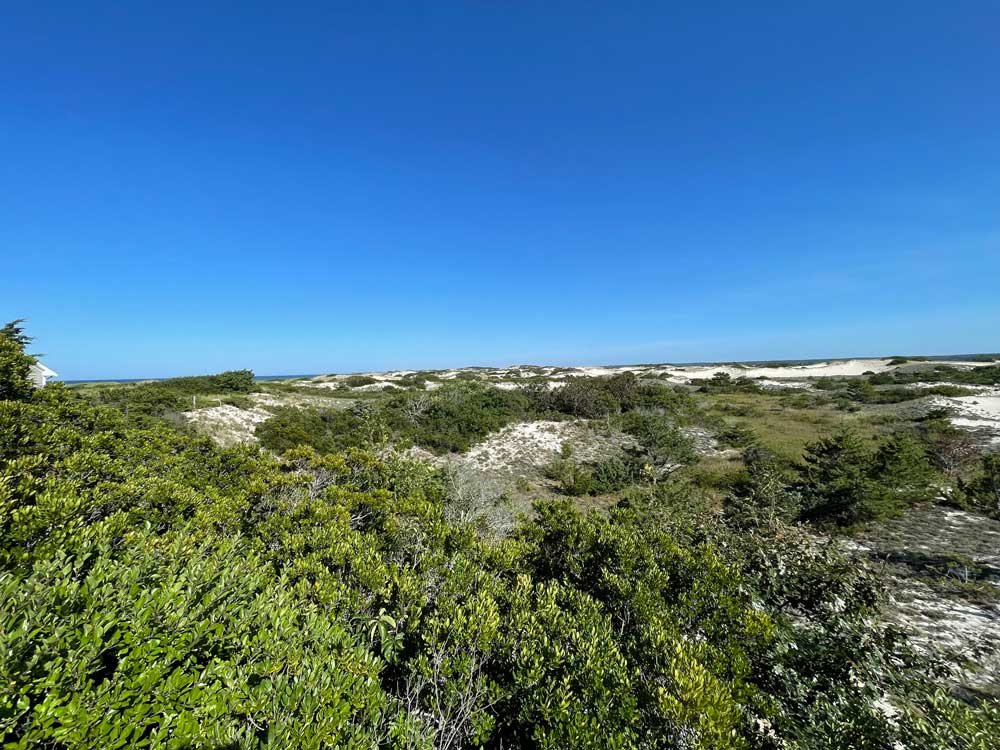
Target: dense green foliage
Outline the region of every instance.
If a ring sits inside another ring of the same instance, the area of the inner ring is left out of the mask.
[[[271,418],[258,427],[256,433],[263,446],[281,451],[296,445],[306,445],[323,452],[351,446],[371,445],[390,434],[400,443],[416,443],[437,452],[463,451],[488,434],[526,416],[530,405],[526,397],[516,391],[504,391],[483,383],[462,381],[449,383],[431,392],[418,391],[397,393],[385,400],[348,409],[281,409]]]
[[[556,415],[586,418],[599,418],[626,413],[635,410],[665,410],[677,415],[694,411],[694,404],[689,394],[660,383],[643,382],[632,373],[627,372],[604,378],[569,378],[562,387],[551,389],[546,383],[527,386],[524,391],[532,404],[534,412],[540,415]]]
[[[675,469],[695,461],[695,453],[690,440],[677,428],[675,418],[659,411],[628,411],[620,419],[623,431],[636,439],[637,447],[624,450],[622,454],[595,462],[580,462],[573,457],[571,446],[563,445],[563,454],[546,468],[546,476],[555,480],[566,494],[576,496],[614,493],[637,484],[655,483],[667,476]]]
[[[201,397],[204,406],[226,403],[242,406],[249,405],[244,396],[258,389],[250,370],[238,370],[212,375],[183,377],[129,384],[109,385],[86,389],[85,394],[96,403],[115,407],[134,420],[175,414],[198,405],[198,398]]]
[[[964,705],[935,687],[933,674],[896,633],[873,620],[880,592],[872,572],[776,517],[734,530],[713,520],[672,513],[677,493],[657,485],[604,513],[581,514],[566,502],[543,503],[509,537],[486,541],[471,524],[449,520],[442,477],[419,464],[338,444],[343,425],[328,429],[333,450],[291,449],[279,458],[249,447],[224,449],[158,422],[136,422],[58,386],[0,401],[0,737],[6,748],[547,748],[696,749],[953,748],[988,750],[1000,729],[996,704]],[[524,394],[497,397],[470,382],[409,423],[461,442],[470,432],[446,430],[448,398],[456,398],[460,415],[522,409]],[[844,438],[816,455],[808,476],[850,488],[854,473],[842,477],[823,461],[829,449],[860,459],[864,453]],[[635,431],[661,447],[658,427],[641,422]]]
[[[661,413],[632,411],[626,414],[623,420],[623,431],[636,438],[651,463],[658,465],[691,463],[696,457],[690,441],[677,428],[674,418]]]
[[[281,451],[296,445],[307,445],[321,452],[335,450],[349,446],[372,445],[390,434],[400,443],[415,443],[438,452],[462,451],[492,432],[516,420],[523,419],[528,412],[529,402],[521,393],[505,391],[483,383],[461,381],[449,383],[431,392],[415,391],[398,393],[376,403],[357,405],[349,409],[282,409],[257,428],[257,436],[265,447]]]
[[[964,369],[949,365],[927,363],[915,369],[895,369],[880,373],[869,373],[863,378],[822,378],[813,383],[817,389],[834,392],[833,396],[841,400],[845,406],[849,404],[896,404],[935,395],[949,397],[972,395],[975,391],[961,386],[982,385],[987,386],[1000,384],[1000,365],[981,365]],[[894,358],[889,364],[905,364],[909,361],[904,358]],[[916,388],[906,386],[939,382],[936,386]],[[985,361],[992,361],[992,356],[986,356]]]
[[[655,481],[659,474],[656,467],[649,463],[641,451],[627,451],[621,456],[612,457],[602,461],[589,463],[577,461],[569,452],[564,451],[564,455],[550,463],[545,470],[546,476],[557,481],[560,489],[566,494],[572,496],[599,495],[617,492],[634,485]]]
[[[262,445],[280,452],[299,446],[309,446],[321,452],[332,452],[352,447],[360,447],[376,443],[386,430],[372,409],[366,405],[360,404],[348,409],[332,410],[303,409],[292,407],[279,408],[273,416],[257,427],[256,434]]]
[[[394,396],[384,406],[384,420],[400,437],[439,452],[466,450],[475,442],[510,423],[525,418],[529,410],[528,400],[520,392],[501,390],[485,383],[460,381],[448,383],[430,392],[404,393]]]
[[[349,388],[354,388],[374,384],[378,382],[375,378],[367,375],[356,374],[345,377],[340,383]]]
[[[607,378],[574,378],[557,390],[535,384],[508,391],[474,379],[456,379],[431,390],[401,391],[370,405],[362,421],[340,409],[320,410],[283,409],[256,430],[263,446],[282,451],[299,443],[324,451],[367,443],[358,437],[357,428],[363,426],[369,434],[375,424],[399,443],[413,443],[439,453],[464,451],[477,441],[513,422],[529,419],[580,417],[593,418],[624,418],[623,429],[636,435],[645,448],[658,462],[691,460],[690,448],[675,427],[696,409],[688,394],[657,383],[642,383],[631,373]]]

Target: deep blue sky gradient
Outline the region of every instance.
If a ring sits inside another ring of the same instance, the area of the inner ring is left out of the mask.
[[[366,2],[351,3],[145,2],[0,3],[0,318],[27,317],[38,349],[64,378],[169,376],[248,366],[263,374],[513,363],[614,363],[990,351],[1000,350],[1000,4],[993,2],[517,2]]]

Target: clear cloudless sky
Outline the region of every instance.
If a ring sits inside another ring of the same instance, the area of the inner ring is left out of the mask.
[[[0,2],[0,319],[27,317],[37,352],[66,379],[165,376],[247,367],[268,374],[535,362],[566,365],[1000,351],[1000,5],[996,1],[798,2],[446,2],[212,2],[38,2]]]

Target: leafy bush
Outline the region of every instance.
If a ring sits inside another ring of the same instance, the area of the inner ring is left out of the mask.
[[[568,456],[563,456],[551,462],[543,468],[543,474],[548,478],[557,482],[561,490],[571,496],[582,496],[590,494],[594,487],[592,480],[592,470],[590,466],[579,462]]]
[[[334,452],[345,448],[377,444],[392,435],[402,442],[412,442],[438,452],[463,451],[490,433],[527,416],[530,402],[517,391],[505,391],[484,383],[450,382],[430,392],[405,392],[396,390],[388,400],[356,406],[346,410],[325,410],[284,408],[257,427],[256,434],[264,446],[280,452],[300,444],[310,446],[321,452]]]
[[[258,390],[252,371],[244,369],[224,372],[214,375],[182,377],[157,381],[158,386],[181,393],[194,395],[200,393],[250,393]]]
[[[740,448],[748,448],[757,441],[757,437],[752,428],[744,424],[735,423],[737,424],[727,424],[718,434],[719,440],[724,444],[731,447]]]
[[[651,467],[644,463],[640,456],[628,454],[620,457],[613,457],[593,465],[591,472],[591,487],[590,494],[606,494],[618,492],[627,487],[648,480],[652,477]]]
[[[397,435],[438,452],[458,452],[466,450],[475,442],[512,422],[526,418],[531,405],[527,397],[517,391],[506,391],[481,382],[450,382],[428,393],[402,393],[395,395],[385,404],[383,413],[385,421]]]
[[[550,463],[544,470],[545,476],[558,482],[562,491],[571,496],[596,495],[615,493],[633,485],[651,481],[656,475],[650,465],[646,463],[642,454],[628,453],[622,456],[617,456],[595,463],[580,463],[568,456],[564,456]]]
[[[911,372],[902,372],[898,370],[878,375],[879,382],[884,383],[906,384],[926,382],[940,382],[944,381],[966,385],[995,385],[1000,384],[1000,365],[995,364],[978,366],[962,369],[949,365],[937,364]],[[989,354],[979,358],[973,357],[970,361],[993,361],[994,357]]]
[[[726,372],[718,372],[708,379],[696,379],[691,382],[700,386],[699,390],[704,393],[762,393],[763,391],[759,383],[747,377],[740,377],[734,378]]]
[[[361,387],[379,382],[376,378],[366,375],[354,374],[356,375],[350,375],[342,379],[340,383],[345,386],[351,388]]]
[[[374,445],[384,434],[384,429],[370,410],[355,408],[344,410],[321,410],[284,407],[277,410],[274,415],[257,426],[255,433],[261,445],[278,452],[283,452],[298,446],[308,446],[325,453],[341,451],[347,448]]]
[[[910,503],[931,499],[935,494],[932,484],[936,473],[928,458],[925,447],[917,440],[905,432],[897,432],[881,443],[873,455],[872,473],[887,490],[900,496],[905,502]]]
[[[118,552],[106,544],[88,544],[73,555],[58,550],[22,571],[0,578],[0,647],[5,655],[0,673],[5,689],[0,716],[0,736],[14,748],[52,746],[74,747],[257,746],[265,744],[281,747],[360,746],[377,733],[405,724],[405,714],[393,705],[378,684],[380,664],[365,642],[328,617],[321,607],[305,602],[280,586],[274,575],[242,540],[198,540],[186,535],[158,538],[145,532],[130,536]]]
[[[605,378],[580,377],[567,379],[564,385],[552,390],[545,383],[527,386],[521,390],[529,398],[533,411],[537,414],[557,414],[591,419],[620,414],[637,409],[659,409],[667,411],[677,417],[694,412],[695,406],[690,394],[659,383],[642,382],[630,371]]]

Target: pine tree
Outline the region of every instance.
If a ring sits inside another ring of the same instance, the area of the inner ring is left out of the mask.
[[[873,459],[873,476],[889,490],[912,502],[930,499],[934,494],[933,480],[934,471],[923,446],[912,437],[904,433],[897,433],[879,447]]]
[[[24,333],[22,326],[23,319],[17,319],[6,324],[0,331],[0,400],[26,400],[33,391],[29,377],[30,368],[36,360],[31,356],[23,351],[32,339]]]
[[[817,523],[847,526],[870,521],[890,513],[892,509],[883,487],[872,479],[872,457],[859,437],[852,431],[844,429],[807,446],[803,465],[800,469],[801,480],[799,487],[803,500],[803,518]]]

